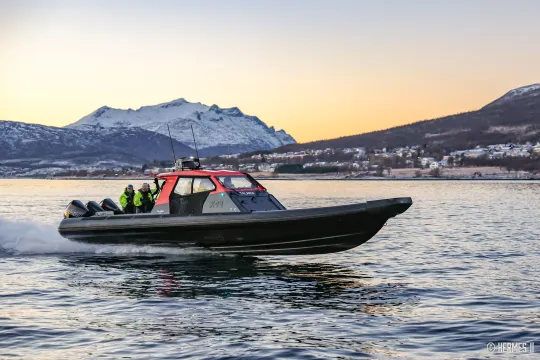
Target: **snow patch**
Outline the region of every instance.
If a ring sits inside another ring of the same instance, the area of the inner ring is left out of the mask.
[[[535,84],[529,85],[517,88],[509,91],[505,95],[489,104],[483,108],[488,108],[495,105],[498,105],[517,100],[521,98],[529,98],[533,97],[540,96],[540,82]]]
[[[456,130],[451,130],[446,132],[438,133],[427,133],[425,134],[425,138],[431,138],[444,136],[448,136],[455,135],[460,133],[467,132],[471,131],[471,129],[454,129]]]
[[[520,96],[526,93],[540,89],[540,83],[538,84],[534,84],[526,86],[524,86],[510,91],[503,97],[511,97]]]
[[[492,133],[511,134],[525,134],[527,129],[528,129],[529,125],[522,125],[518,126],[493,126],[489,127],[486,133]]]

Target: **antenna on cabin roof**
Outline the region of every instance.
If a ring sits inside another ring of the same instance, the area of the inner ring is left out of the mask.
[[[173,155],[173,166],[176,166],[176,157],[175,155],[173,143],[170,131],[169,125],[167,124],[168,131],[170,140],[171,147]]]
[[[201,159],[199,157],[199,155],[198,151],[195,137],[193,127],[191,124],[191,129],[194,142],[197,158],[197,159]]]

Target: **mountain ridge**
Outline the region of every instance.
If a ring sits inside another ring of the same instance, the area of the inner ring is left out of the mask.
[[[39,159],[46,161],[56,161],[60,159],[75,164],[88,164],[103,161],[109,158],[122,163],[139,165],[154,160],[170,160],[172,156],[170,139],[165,136],[139,128],[121,129],[103,129],[94,132],[4,120],[0,120],[0,131],[3,135],[0,139],[0,161],[12,160]],[[173,139],[174,150],[178,154],[195,155],[195,150]]]
[[[482,108],[480,110],[504,104],[504,103],[513,101],[517,99],[525,99],[540,96],[540,83],[536,83],[534,84],[528,85],[516,88],[511,90],[506,93],[501,97],[486,105]]]
[[[277,130],[272,126],[268,126],[256,116],[245,115],[238,107],[222,108],[215,104],[210,106],[199,103],[193,103],[181,98],[171,101],[154,105],[141,106],[138,110],[128,109],[117,109],[106,106],[102,106],[75,122],[66,126],[68,128],[83,130],[91,130],[97,128],[128,127],[138,127],[168,136],[170,128],[171,137],[184,144],[193,144],[191,129],[192,125],[194,130],[198,146],[205,154],[215,154],[223,151],[230,153],[242,151],[267,150],[297,142],[283,130]]]
[[[426,145],[446,148],[463,149],[478,145],[486,145],[494,143],[537,141],[540,137],[540,84],[533,84],[514,89],[479,109],[417,122],[365,133],[303,143],[287,145],[276,149],[277,152],[283,152],[310,149],[361,147],[376,148],[392,148],[411,145]]]

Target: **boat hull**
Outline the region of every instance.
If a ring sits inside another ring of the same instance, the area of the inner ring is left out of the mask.
[[[299,255],[331,253],[351,249],[364,243],[374,236],[384,225],[388,219],[404,212],[413,204],[411,198],[395,198],[350,205],[310,209],[268,211],[248,213],[214,214],[191,216],[144,214],[132,215],[121,215],[68,219],[64,219],[59,226],[59,231],[62,236],[72,240],[97,244],[126,244],[206,249],[222,253],[246,255]]]

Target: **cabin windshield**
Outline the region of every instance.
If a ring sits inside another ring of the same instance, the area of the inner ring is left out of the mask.
[[[251,189],[258,188],[258,185],[247,177],[239,175],[232,176],[217,176],[218,181],[225,187],[229,189]]]
[[[214,191],[216,187],[210,178],[206,177],[179,177],[177,181],[176,185],[174,189],[174,194],[181,196],[189,195],[201,192]]]

